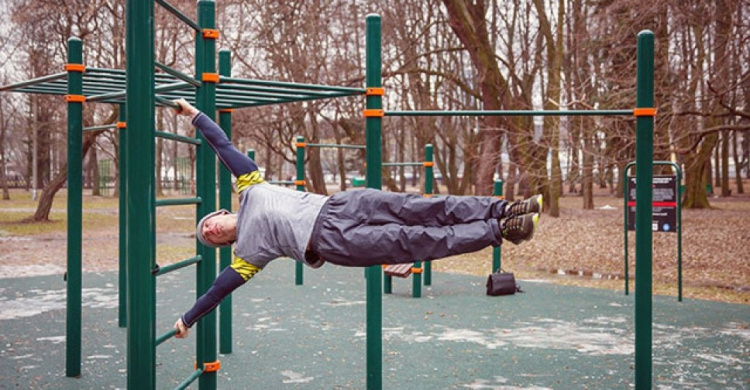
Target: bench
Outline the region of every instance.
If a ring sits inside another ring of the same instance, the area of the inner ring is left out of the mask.
[[[389,276],[393,276],[397,277],[404,278],[408,277],[412,272],[413,264],[409,263],[405,263],[403,264],[395,264],[389,265],[384,268],[384,273]]]

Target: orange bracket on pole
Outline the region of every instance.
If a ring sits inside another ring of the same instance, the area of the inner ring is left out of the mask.
[[[384,110],[382,109],[364,109],[363,112],[364,117],[383,117],[384,115]]]
[[[633,112],[634,116],[639,117],[644,116],[648,116],[655,117],[657,112],[656,108],[635,108]]]
[[[298,186],[302,186],[306,185],[306,181],[304,180],[296,180],[295,179],[294,184]]]
[[[65,70],[71,72],[81,72],[81,73],[85,72],[86,67],[82,64],[75,64],[67,63],[69,64],[65,64]]]
[[[84,95],[72,95],[68,94],[70,95],[65,95],[65,101],[69,103],[72,102],[76,102],[81,103],[85,102],[86,98]]]
[[[221,366],[221,364],[219,360],[218,360],[214,362],[206,362],[202,365],[204,365],[204,369],[203,371],[204,373],[209,372],[215,372],[219,370]],[[194,369],[197,369],[197,363],[194,364]]]
[[[126,126],[126,122],[117,122],[116,124],[116,128],[121,129],[128,127]]]
[[[429,161],[425,161],[424,163],[423,161],[423,166],[426,167],[432,167],[434,166],[434,162]]]
[[[221,110],[217,110],[221,113],[231,113],[235,110],[233,109],[219,109]]]
[[[207,29],[207,28],[202,30],[202,34],[203,38],[210,39],[218,39],[220,35],[219,30],[213,29]]]
[[[424,271],[423,270],[421,267],[412,267],[411,270],[412,273],[416,274],[420,274]]]
[[[384,88],[380,87],[370,87],[366,89],[366,93],[364,93],[368,96],[383,96],[384,94]]]
[[[216,73],[203,73],[202,76],[202,80],[203,82],[207,82],[218,83],[220,78],[218,74]]]
[[[305,148],[306,146],[306,142],[299,142],[295,143],[295,145],[297,148]]]

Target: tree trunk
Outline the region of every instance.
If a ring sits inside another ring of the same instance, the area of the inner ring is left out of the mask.
[[[735,168],[735,178],[737,189],[737,194],[744,194],[743,182],[741,173],[742,171],[742,165],[738,156],[737,139],[739,136],[739,132],[735,131],[734,130],[732,140],[732,150],[733,160]]]
[[[66,162],[60,169],[60,171],[43,189],[34,215],[26,219],[28,221],[41,222],[45,222],[49,221],[49,215],[54,198],[57,192],[60,190],[67,180],[68,168],[68,163]],[[93,144],[97,136],[104,131],[100,130],[98,131],[85,133],[85,136],[82,147],[82,156],[85,156]]]
[[[706,185],[706,171],[710,171],[710,167],[707,163],[711,156],[718,139],[718,134],[714,133],[704,137],[698,153],[688,162],[685,173],[686,183],[686,193],[682,203],[683,208],[709,208],[710,206],[707,198]]]
[[[722,164],[721,171],[722,169],[721,186],[721,194],[723,197],[727,197],[731,195],[731,192],[729,186],[729,153],[730,135],[728,130],[726,130],[721,132],[721,156]]]

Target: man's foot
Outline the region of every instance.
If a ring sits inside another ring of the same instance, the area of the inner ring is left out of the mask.
[[[541,194],[539,194],[524,200],[519,200],[512,203],[505,208],[505,218],[511,218],[522,215],[530,213],[537,213],[541,212],[543,204],[543,198]]]
[[[501,222],[501,232],[503,239],[507,240],[517,245],[523,241],[527,241],[533,238],[534,232],[539,219],[539,213],[528,213],[523,215],[511,217],[506,219]]]

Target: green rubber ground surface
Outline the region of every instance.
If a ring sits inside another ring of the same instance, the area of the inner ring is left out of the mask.
[[[634,380],[634,318],[633,295],[626,296],[621,292],[563,286],[521,280],[526,293],[502,297],[484,296],[484,278],[463,275],[433,274],[433,287],[423,288],[422,298],[411,298],[411,279],[394,279],[393,294],[383,298],[383,389],[630,389]],[[366,388],[364,271],[327,265],[318,270],[305,269],[305,285],[295,287],[292,261],[278,260],[234,294],[234,353],[220,356],[222,366],[218,379],[219,389],[359,389]],[[84,293],[82,378],[65,378],[65,284],[60,275],[0,280],[0,389],[126,389],[126,329],[117,327],[117,278],[115,273],[84,274]],[[690,300],[679,303],[673,297],[654,297],[654,389],[750,389],[750,306]],[[195,300],[194,271],[191,267],[158,278],[157,336],[167,332],[177,317]],[[170,339],[157,348],[157,389],[171,389],[191,374],[194,358],[195,338],[184,340]]]

